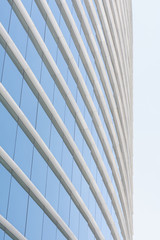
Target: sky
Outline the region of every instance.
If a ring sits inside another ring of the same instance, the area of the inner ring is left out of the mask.
[[[133,14],[134,54],[133,62],[134,70],[134,136],[133,144],[134,142],[134,194],[133,198],[134,202],[134,240],[160,240],[160,0],[132,0],[133,10]]]

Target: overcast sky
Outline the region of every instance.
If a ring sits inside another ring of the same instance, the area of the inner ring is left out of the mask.
[[[160,240],[160,0],[133,0],[133,10],[134,44],[134,240]]]

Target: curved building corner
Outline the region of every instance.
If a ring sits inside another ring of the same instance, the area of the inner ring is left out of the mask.
[[[133,59],[132,12],[132,1],[83,0],[3,0],[0,3],[0,239],[29,240],[60,240],[64,239],[95,240],[132,240],[133,236],[133,110]]]

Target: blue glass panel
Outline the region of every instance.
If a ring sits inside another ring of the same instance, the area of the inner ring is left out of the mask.
[[[62,158],[61,160],[62,146],[63,142],[62,139],[54,127],[55,126],[52,126],[51,133],[51,138],[50,149],[57,161],[61,164],[61,162]]]
[[[22,81],[22,77],[21,75],[14,64],[13,63],[11,59],[10,59],[8,55],[6,55],[4,69],[3,73],[3,77],[2,82],[4,86],[10,94],[14,100],[15,100],[17,104],[19,104],[20,96],[21,87]]]
[[[43,140],[46,144],[48,147],[49,143],[50,130],[51,122],[50,120],[44,111],[40,104],[38,106],[37,120],[36,129],[39,134]]]
[[[97,168],[96,177],[96,181],[99,188],[102,193],[103,193],[102,189],[102,185],[103,181],[101,176]]]
[[[62,163],[62,167],[65,172],[70,179],[71,181],[72,174],[72,170],[73,158],[71,154],[67,148],[65,144],[63,144],[63,152]]]
[[[42,157],[35,148],[34,151],[34,156],[32,171],[32,175],[31,180],[44,196],[45,190],[46,177],[47,165],[45,161],[44,161]]]
[[[78,233],[79,221],[79,214],[80,214],[74,203],[71,201],[70,216],[70,222],[69,226],[70,228],[77,237],[78,237]]]
[[[28,195],[14,178],[12,178],[12,182],[11,186],[9,203],[8,214],[8,221],[19,231],[23,234],[24,232],[26,216],[27,204]]]
[[[56,61],[57,49],[57,45],[48,27],[46,26],[45,42],[45,43],[48,49],[54,60],[55,61]]]
[[[63,234],[59,231],[58,232],[58,228],[57,230],[56,239],[59,240],[66,240],[66,239]]]
[[[10,3],[9,5],[8,1],[6,1],[2,0],[1,2],[0,0],[0,20],[5,29],[8,30],[9,20],[10,20],[11,8]]]
[[[77,97],[77,104],[83,116],[84,110],[84,105],[85,105],[82,97],[79,91],[78,90]]]
[[[56,86],[55,85],[54,100],[54,104],[55,108],[57,111],[62,120],[64,120],[64,112],[65,104],[66,104],[60,92]]]
[[[16,15],[15,14],[13,10],[12,13],[11,21],[9,34],[15,44],[23,56],[25,56],[26,47],[27,39],[27,35],[24,29]]]
[[[70,90],[74,98],[75,99],[76,99],[77,87],[77,86],[69,70],[68,73],[68,79],[67,83]]]
[[[96,169],[97,169],[96,165],[92,156],[91,157],[90,170],[95,180],[96,180]]]
[[[70,36],[70,34],[65,22],[62,16],[60,17],[59,26],[60,28],[63,33],[65,39],[68,44],[69,44]]]
[[[73,138],[74,138],[74,134],[75,124],[75,120],[68,107],[66,105],[65,108],[65,125],[69,131],[72,137]]]
[[[49,0],[48,3],[50,7],[57,22],[58,24],[59,22],[60,12],[58,7],[56,3],[56,1]]]
[[[65,81],[67,82],[67,71],[68,67],[59,49],[58,51],[57,60],[57,64],[58,68],[60,71]]]
[[[14,149],[15,141],[15,137],[17,124],[5,108],[3,106],[1,102],[0,104],[0,146],[12,157]]]
[[[94,218],[95,218],[95,209],[96,203],[92,193],[91,192],[90,190],[89,193],[89,210]]]
[[[67,193],[65,189],[64,189],[62,185],[60,185],[59,194],[58,210],[58,212],[61,217],[65,222],[66,223],[68,224],[69,223],[69,219],[70,205],[70,197]]]
[[[93,100],[93,102],[96,108],[98,113],[99,113],[100,109],[99,110],[99,105],[96,98],[95,93],[92,98]]]
[[[88,238],[86,239],[92,240],[96,239],[95,238],[90,228],[88,228]]]
[[[22,128],[18,127],[17,137],[16,144],[15,157],[14,159],[17,164],[28,177],[30,176],[30,171],[32,158],[33,150],[33,146],[29,139],[28,138],[21,129]]]
[[[84,218],[83,218],[81,214],[80,213],[79,224],[79,234],[78,238],[79,240],[83,240],[87,238],[86,237],[88,234],[88,225]]]
[[[40,79],[41,61],[42,62],[41,58],[40,58],[38,53],[33,44],[30,39],[28,42],[27,55],[26,60],[28,64],[38,80]]]
[[[82,147],[83,141],[84,141],[80,131],[76,123],[75,132],[75,142],[77,146],[81,152],[82,154]]]
[[[83,149],[83,157],[88,167],[90,168],[91,154],[90,150],[88,146],[84,140]]]
[[[11,178],[11,176],[9,172],[0,164],[0,197],[1,195],[0,200],[0,214],[2,214],[2,216],[6,217],[7,205],[8,199],[9,189]],[[4,188],[4,184],[5,182],[5,186]]]
[[[39,10],[39,9],[36,4],[34,0],[32,6],[32,11],[31,16],[32,20],[34,23],[36,27],[42,38],[43,40],[44,36],[45,22],[43,17],[42,16],[40,11]]]
[[[42,239],[42,240],[46,240],[47,238],[47,240],[56,239],[55,236],[56,238],[56,227],[46,215],[44,214],[43,230]]]
[[[96,212],[96,221],[99,227],[100,228],[101,228],[102,220],[102,214],[100,209],[97,203],[96,204],[96,210],[95,208]]]
[[[41,235],[43,212],[35,202],[30,198],[29,199],[29,204],[27,222],[26,237],[31,240],[40,239],[41,239]]]
[[[47,183],[46,194],[46,198],[54,208],[56,211],[58,208],[58,201],[59,193],[58,195],[59,191],[59,181],[52,171],[50,170],[52,169],[48,168],[48,176]]]
[[[81,177],[81,173],[76,163],[74,161],[73,163],[73,167],[72,178],[72,182],[75,187],[79,193],[80,195],[80,189]]]
[[[4,47],[3,49],[2,45],[0,45],[0,83],[1,81],[3,76],[1,75],[3,75],[2,72],[4,60],[5,52]]]
[[[69,45],[74,58],[76,62],[78,62],[79,54],[73,40],[72,39],[71,37],[70,41],[70,45]]]
[[[31,7],[31,6],[33,2],[33,0],[22,0],[22,2],[25,8],[30,15]]]
[[[80,56],[79,59],[78,63],[79,69],[81,73],[84,80],[84,82],[86,82],[87,74],[82,62]],[[88,88],[88,90],[89,90],[89,89]]]
[[[12,240],[11,236],[10,238],[6,233],[5,236],[4,240]]]
[[[86,107],[85,108],[85,120],[89,129],[91,130],[92,120],[90,115]]]
[[[80,32],[81,27],[81,23],[80,23],[76,13],[75,10],[72,9],[72,15],[76,25]]]
[[[4,233],[4,232],[1,228],[0,230],[0,239],[3,239]]]
[[[35,125],[36,116],[37,110],[37,100],[26,83],[24,80],[23,85],[23,91],[21,103],[21,108],[24,113],[29,120],[34,127]]]
[[[54,82],[48,71],[45,66],[46,65],[43,65],[41,77],[41,84],[43,88],[43,89],[49,98],[51,102],[53,101],[54,89]]]
[[[71,0],[66,0],[68,6],[71,12],[72,12],[73,7],[72,2]]]

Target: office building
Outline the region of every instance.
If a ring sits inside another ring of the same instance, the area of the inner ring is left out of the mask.
[[[131,0],[114,1],[104,0],[7,0],[0,0],[0,7],[0,166],[0,239],[58,240],[65,239],[81,239],[132,240],[132,205],[132,108],[132,15]]]

